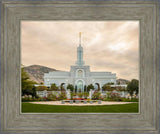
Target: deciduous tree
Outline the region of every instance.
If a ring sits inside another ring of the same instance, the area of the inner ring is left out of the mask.
[[[139,90],[139,81],[135,79],[132,79],[131,82],[128,83],[127,88],[127,89],[131,96],[132,96],[135,91],[136,95],[138,94]]]
[[[21,81],[22,95],[26,95],[24,94],[28,95],[32,95],[33,93],[32,89],[34,88],[34,84],[36,84],[36,82],[29,80],[30,78],[27,73],[27,72],[24,71],[24,68],[21,68]]]
[[[58,91],[58,88],[54,82],[53,84],[52,84],[50,89],[53,91]]]

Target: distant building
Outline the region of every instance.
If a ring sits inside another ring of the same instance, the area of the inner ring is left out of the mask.
[[[61,87],[62,85],[66,90],[66,88],[68,84],[72,84],[73,86],[77,88],[77,92],[78,92],[81,90],[83,93],[84,91],[85,84],[87,87],[89,84],[93,84],[96,90],[97,88],[98,90],[98,86],[102,91],[102,86],[107,83],[112,83],[116,84],[116,74],[111,72],[91,72],[90,70],[90,66],[84,64],[86,63],[83,60],[83,48],[81,45],[81,34],[80,32],[79,39],[79,45],[77,48],[77,60],[75,64],[76,65],[72,65],[69,72],[65,71],[55,71],[47,73],[44,74],[44,85],[48,87],[50,87],[54,82],[57,86]]]

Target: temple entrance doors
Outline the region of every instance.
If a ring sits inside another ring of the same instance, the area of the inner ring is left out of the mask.
[[[84,84],[82,80],[78,80],[77,83],[77,92],[84,92]]]

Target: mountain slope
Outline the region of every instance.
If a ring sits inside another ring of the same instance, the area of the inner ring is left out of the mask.
[[[42,82],[43,84],[44,80],[43,79],[44,73],[52,72],[53,71],[58,71],[56,69],[50,68],[44,66],[38,65],[30,65],[32,66],[28,66],[24,67],[24,71],[27,72],[28,76],[29,74],[30,80],[36,81],[34,82],[41,83]]]
[[[118,84],[123,84],[121,85],[126,84],[130,81],[129,80],[123,79],[119,78],[121,79],[117,79],[116,82]]]

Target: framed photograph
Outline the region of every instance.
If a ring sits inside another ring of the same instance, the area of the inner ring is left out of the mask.
[[[21,85],[22,103],[21,112],[24,113],[57,113],[86,113],[139,113],[139,80],[138,76],[139,42],[139,21],[27,21],[25,20],[21,22]],[[114,72],[104,71],[105,69],[113,71]],[[34,105],[36,104],[44,104],[42,105]]]
[[[1,123],[1,131],[11,133],[110,133],[159,133],[159,30],[159,3],[157,0],[149,1],[125,1],[121,0],[113,1],[60,1],[56,0],[50,1],[42,1],[2,0],[2,19],[1,50],[2,56],[1,79]]]

